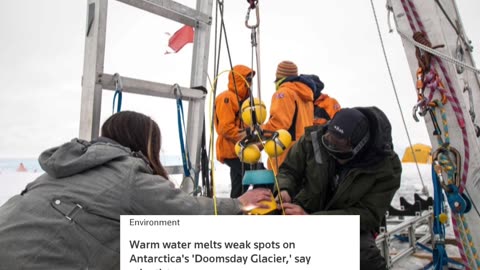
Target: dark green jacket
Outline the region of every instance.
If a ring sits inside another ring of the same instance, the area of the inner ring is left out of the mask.
[[[393,150],[391,136],[391,126],[385,115],[377,107],[357,108],[369,118],[371,137],[369,142],[355,158],[345,165],[339,165],[328,153],[321,143],[321,138],[327,126],[315,126],[307,128],[305,133],[289,152],[287,158],[280,168],[277,178],[281,190],[287,190],[292,197],[295,203],[303,207],[308,213],[326,215],[360,215],[360,226],[362,230],[370,231],[378,229],[394,195],[400,184],[402,170],[400,160]],[[335,166],[343,166],[344,170],[348,171],[333,194],[329,187],[329,182],[334,180],[339,168]]]

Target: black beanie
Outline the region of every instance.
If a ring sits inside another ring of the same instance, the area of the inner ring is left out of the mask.
[[[328,125],[328,131],[332,133],[336,136],[343,139],[349,139],[354,149],[359,143],[367,134],[369,131],[369,123],[367,117],[357,109],[349,108],[343,108],[335,114],[335,115]],[[363,144],[367,143],[365,141]]]

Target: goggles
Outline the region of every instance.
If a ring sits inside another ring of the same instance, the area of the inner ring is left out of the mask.
[[[329,140],[327,134],[326,134],[321,137],[321,140],[323,145],[331,156],[338,160],[348,160],[352,159],[354,155],[351,147],[348,148],[350,149],[345,149],[344,147],[340,147]]]
[[[329,137],[334,135],[327,133],[322,136],[321,139],[323,145],[327,150],[330,155],[334,158],[338,160],[343,160],[347,161],[353,159],[354,156],[365,146],[369,139],[369,133],[367,132],[366,134],[358,144],[353,148],[350,146],[343,146],[337,145],[329,140]]]

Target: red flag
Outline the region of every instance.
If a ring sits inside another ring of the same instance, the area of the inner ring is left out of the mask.
[[[186,44],[191,43],[193,43],[194,37],[194,28],[190,26],[185,25],[177,31],[170,37],[168,45],[173,51],[173,52],[166,51],[165,54],[172,53],[176,53],[183,48]]]

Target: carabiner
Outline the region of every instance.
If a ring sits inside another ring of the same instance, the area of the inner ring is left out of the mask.
[[[259,11],[258,5],[257,7],[255,4],[254,10],[255,8],[256,19],[256,23],[252,25],[249,24],[250,14],[250,12],[252,9],[253,8],[249,7],[247,13],[245,21],[245,26],[250,29],[254,29],[258,27],[260,22]]]
[[[412,115],[415,121],[418,122],[419,122],[419,118],[417,116],[417,111],[419,107],[420,103],[421,102],[417,103],[416,106],[415,104],[412,110]]]
[[[452,179],[447,182],[442,182],[442,187],[448,192],[452,191],[450,190],[452,189],[447,186],[451,184],[452,184],[459,188],[461,183],[460,179],[461,171],[461,156],[459,151],[455,148],[449,145],[447,146],[440,146],[432,155],[432,161],[440,163],[439,159],[440,153],[444,152],[444,155],[449,162],[453,165],[454,163],[455,167],[455,171],[453,175]],[[453,153],[453,154],[455,158],[455,163],[452,162],[449,153]]]
[[[457,40],[457,45],[455,53],[455,58],[461,62],[464,62],[464,51],[462,45],[461,47],[460,35]],[[463,73],[464,69],[464,67],[459,65],[456,65],[456,70],[458,75],[459,74]]]
[[[420,116],[425,116],[428,110],[425,107],[425,98],[424,100],[422,96],[419,96],[419,98],[417,104],[413,106],[412,115],[415,121],[418,122],[419,122],[419,118],[417,116],[417,111]]]
[[[113,78],[115,85],[115,90],[118,91],[122,91],[123,89],[123,84],[120,76],[119,73],[115,73],[113,77]]]
[[[417,70],[416,75],[417,79],[416,84],[417,92],[423,94],[424,86],[424,81],[423,70],[420,66]]]
[[[173,88],[174,96],[177,99],[181,99],[183,96],[180,86],[179,87],[178,83],[176,83],[171,87]]]

